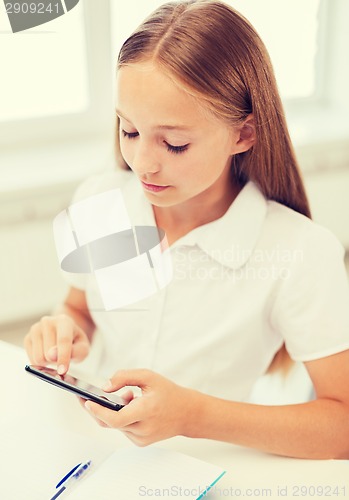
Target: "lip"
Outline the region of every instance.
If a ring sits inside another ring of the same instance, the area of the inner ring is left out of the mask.
[[[154,192],[160,192],[165,190],[171,186],[165,186],[150,184],[148,184],[143,181],[141,181],[144,188],[149,191]]]

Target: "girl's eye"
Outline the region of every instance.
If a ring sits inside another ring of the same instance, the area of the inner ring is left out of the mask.
[[[122,132],[123,136],[129,138],[127,139],[132,139],[138,137],[139,133],[138,132],[134,132],[130,133],[125,131],[126,130],[122,130]]]
[[[169,152],[177,154],[185,152],[188,148],[189,144],[187,144],[180,146],[174,146],[166,142],[165,143]]]
[[[179,154],[185,152],[188,148],[189,144],[187,144],[179,146],[174,146],[164,141],[164,145],[165,144],[168,151],[172,153]],[[139,136],[139,132],[127,132],[124,130],[122,130],[122,135],[128,139],[133,139]]]

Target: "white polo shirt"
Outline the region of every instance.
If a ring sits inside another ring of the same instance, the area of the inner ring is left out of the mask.
[[[307,218],[276,202],[266,200],[255,184],[248,182],[221,219],[196,228],[169,247],[174,273],[172,281],[162,290],[139,302],[115,311],[105,311],[93,275],[64,274],[72,286],[85,290],[92,317],[102,337],[103,351],[99,375],[109,377],[118,369],[145,367],[160,373],[178,383],[218,397],[237,400],[246,400],[256,380],[265,373],[275,354],[284,342],[293,360],[303,361],[316,359],[349,349],[349,289],[343,261],[343,247],[331,233]],[[90,178],[77,190],[75,201],[115,188],[121,188],[132,225],[155,225],[152,207],[145,197],[139,181],[131,171],[115,171]]]

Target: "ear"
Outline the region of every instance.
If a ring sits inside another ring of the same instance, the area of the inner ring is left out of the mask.
[[[242,125],[238,126],[235,130],[236,132],[233,154],[236,154],[244,152],[248,150],[255,144],[256,140],[256,134],[254,118],[253,114],[250,114],[245,120]]]

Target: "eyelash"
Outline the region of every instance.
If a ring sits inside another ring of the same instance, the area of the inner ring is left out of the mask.
[[[164,141],[166,145],[168,151],[175,154],[179,154],[185,152],[188,148],[189,144],[184,145],[180,146],[173,146]],[[133,139],[139,136],[139,132],[134,132],[130,133],[125,131],[126,130],[122,130],[122,132],[123,136],[129,139]]]

